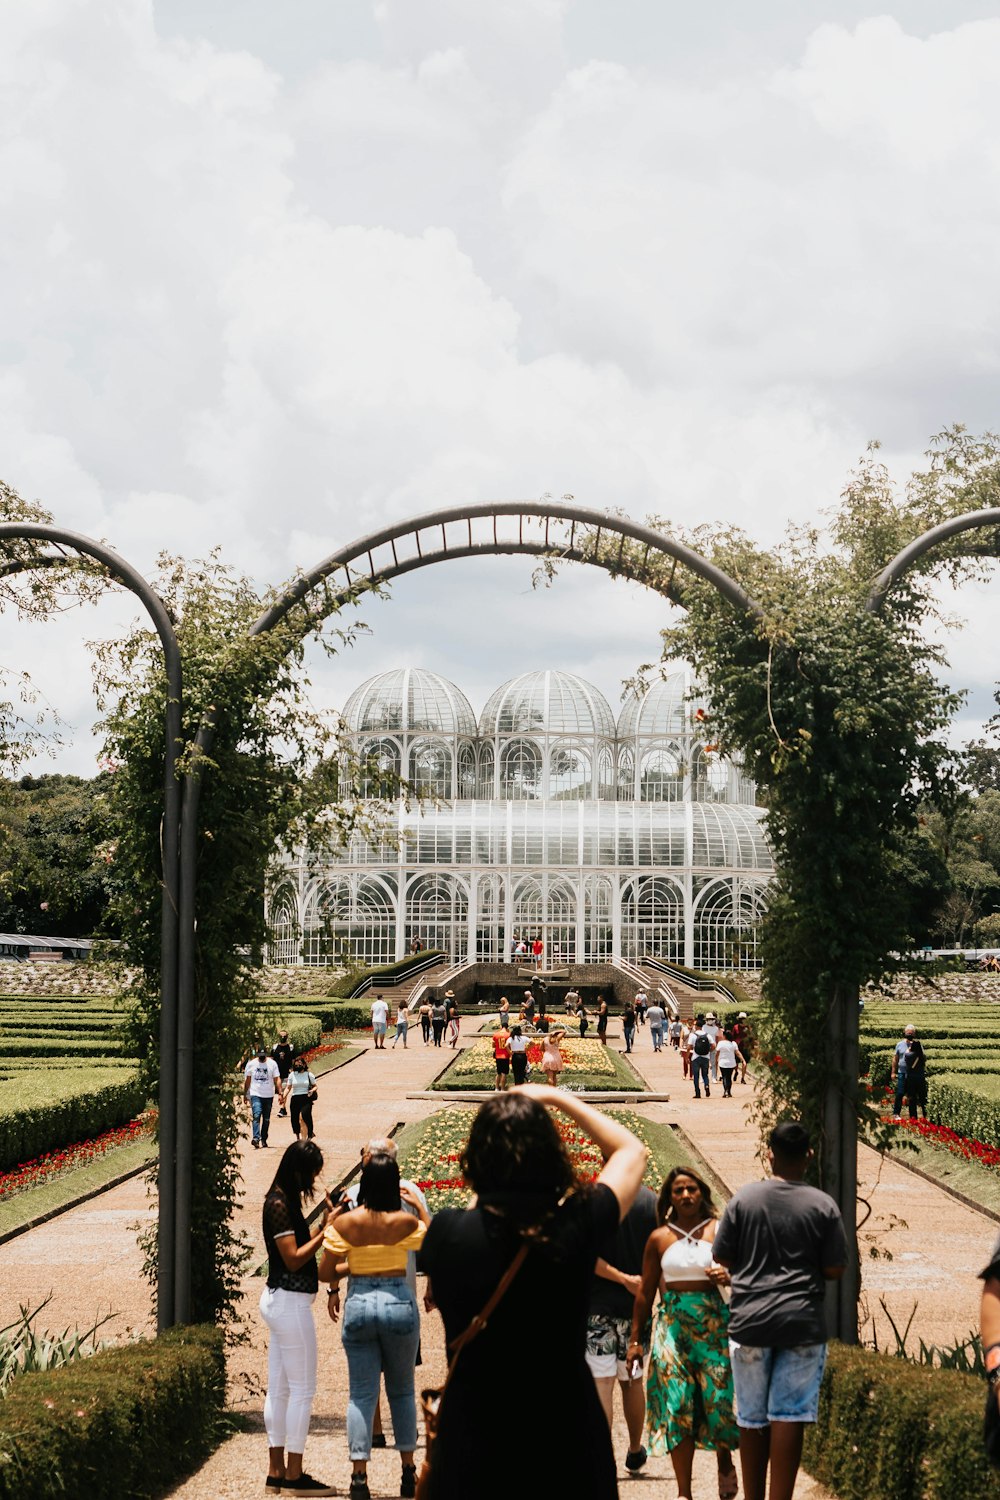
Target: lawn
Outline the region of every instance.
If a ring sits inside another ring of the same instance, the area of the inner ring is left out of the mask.
[[[7,1197],[0,1197],[0,1236],[22,1225],[70,1204],[88,1193],[102,1189],[114,1179],[145,1165],[153,1159],[156,1149],[152,1134],[116,1147],[83,1165],[60,1171],[53,1178]]]

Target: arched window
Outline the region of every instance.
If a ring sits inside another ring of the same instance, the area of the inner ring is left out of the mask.
[[[398,794],[398,782],[401,775],[401,751],[398,741],[384,738],[364,741],[359,746],[359,752],[362,796],[370,798],[395,798]]]
[[[535,936],[541,935],[544,923],[544,904],[541,885],[535,876],[524,876],[515,881],[512,896],[512,935],[514,940],[523,939],[530,946]]]
[[[345,963],[363,967],[383,965],[394,960],[396,934],[395,883],[391,876],[344,876],[316,888],[307,902],[303,936],[303,962],[307,964]]]
[[[546,967],[575,963],[577,951],[577,903],[575,887],[567,880],[555,879],[548,882],[545,929],[542,934],[545,945],[544,963]]]
[[[691,796],[693,801],[724,802],[728,800],[729,777],[729,764],[717,751],[706,751],[700,744],[693,748],[691,769],[692,781]]]
[[[635,792],[634,780],[635,776],[635,758],[632,749],[627,746],[622,746],[619,751],[618,774],[618,800],[631,802],[634,798]]]
[[[441,799],[452,797],[452,761],[451,752],[447,745],[439,741],[429,740],[419,742],[412,747],[410,757],[411,765],[410,778],[417,792],[426,796]]]
[[[539,748],[533,741],[517,739],[505,745],[501,753],[500,764],[500,795],[510,800],[530,800],[541,796],[542,756]]]
[[[694,920],[694,967],[716,972],[732,968],[753,968],[758,966],[758,933],[764,910],[764,889],[738,878],[732,878],[703,888],[696,901]]]
[[[683,962],[684,946],[684,915],[683,894],[680,888],[665,878],[653,875],[636,877],[625,884],[622,891],[622,956],[636,961],[647,955],[671,962]]]
[[[554,746],[549,752],[549,795],[552,799],[561,800],[583,799],[592,796],[592,777],[590,756],[584,750]]]
[[[453,875],[441,872],[416,876],[408,885],[406,904],[406,942],[408,946],[418,937],[425,948],[439,948],[456,960],[466,956],[468,929],[468,892],[463,882]]]
[[[672,743],[644,751],[640,764],[640,800],[648,802],[677,802],[683,798],[684,782],[683,758],[678,747]]]
[[[477,892],[476,929],[476,956],[481,961],[503,962],[509,957],[504,951],[504,882],[498,874],[480,875]]]
[[[480,745],[479,756],[478,783],[478,797],[482,800],[494,800],[496,796],[495,775],[495,759],[493,746],[488,743]]]
[[[295,892],[288,885],[278,888],[271,896],[268,905],[269,950],[270,962],[276,965],[296,965],[300,958],[300,933]]]
[[[584,962],[610,962],[612,955],[612,888],[610,879],[600,876],[588,876],[585,890]]]
[[[462,742],[459,747],[458,756],[458,780],[457,795],[462,799],[467,800],[474,799],[477,795],[477,773],[475,747],[471,742]]]

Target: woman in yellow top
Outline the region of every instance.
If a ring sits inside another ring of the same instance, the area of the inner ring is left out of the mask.
[[[318,1279],[328,1283],[330,1298],[339,1297],[340,1269],[345,1258],[350,1276],[344,1309],[342,1339],[349,1367],[348,1441],[353,1470],[349,1494],[355,1500],[369,1500],[367,1465],[370,1456],[373,1418],[382,1375],[392,1415],[393,1434],[402,1460],[401,1497],[416,1495],[415,1451],[417,1436],[414,1372],[420,1329],[416,1298],[406,1279],[407,1254],[421,1246],[430,1217],[425,1207],[406,1187],[401,1190],[398,1163],[384,1151],[369,1155],[361,1172],[357,1209],[340,1214],[325,1230]],[[404,1200],[416,1210],[417,1217],[402,1205]]]

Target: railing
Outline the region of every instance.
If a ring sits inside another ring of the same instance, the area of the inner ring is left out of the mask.
[[[740,1003],[731,989],[722,981],[716,978],[701,978],[666,962],[648,955],[643,955],[642,962],[647,968],[652,968],[681,985],[700,992],[710,992],[723,995],[736,1007]]]
[[[647,978],[638,967],[627,960],[619,960],[616,965],[624,973],[635,983],[638,989],[647,990],[650,986]],[[680,1014],[680,1008],[676,998],[667,986],[661,985],[655,985],[655,992],[660,998],[671,1019],[677,1019]]]
[[[403,965],[396,969],[389,967],[383,972],[367,973],[344,999],[361,998],[371,987],[384,988],[393,988],[404,983],[446,960],[448,955],[441,951],[429,951],[425,958]]]

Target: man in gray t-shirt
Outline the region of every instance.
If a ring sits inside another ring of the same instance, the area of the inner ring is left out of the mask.
[[[732,1282],[729,1335],[746,1500],[763,1500],[770,1461],[772,1493],[792,1494],[801,1456],[804,1425],[816,1421],[819,1390],[826,1359],[825,1282],[842,1276],[847,1260],[846,1238],[839,1209],[831,1197],[803,1181],[811,1153],[808,1134],[801,1124],[786,1120],[771,1132],[768,1152],[773,1178],[743,1187],[731,1199],[721,1219],[713,1245],[714,1258],[730,1270]]]
[[[663,1034],[663,1028],[665,1020],[665,1011],[655,998],[647,1009],[647,1015],[654,1051],[658,1052],[662,1050]]]

